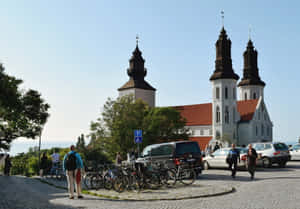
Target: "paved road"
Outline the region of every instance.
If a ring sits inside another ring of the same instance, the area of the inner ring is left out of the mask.
[[[251,181],[247,172],[238,172],[236,180],[231,179],[228,171],[220,170],[209,170],[204,173],[199,181],[204,181],[212,185],[217,184],[225,184],[236,187],[237,192],[228,195],[213,197],[197,199],[175,201],[133,202],[128,201],[108,200],[90,196],[85,196],[85,200],[73,200],[71,201],[67,199],[67,193],[63,190],[55,188],[39,182],[37,180],[20,177],[6,177],[0,176],[0,208],[11,209],[55,208],[59,209],[72,208],[88,208],[115,209],[119,208],[126,209],[130,209],[134,208],[139,209],[193,209],[197,208],[206,209],[300,209],[300,162],[289,162],[286,169],[275,168],[262,170],[257,172],[255,181]]]

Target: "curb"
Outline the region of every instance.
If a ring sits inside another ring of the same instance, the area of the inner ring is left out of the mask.
[[[87,190],[82,190],[82,193],[85,194],[94,196],[108,199],[109,200],[131,201],[159,201],[178,200],[184,200],[189,199],[204,198],[211,197],[220,196],[232,193],[236,191],[235,187],[231,187],[228,191],[217,192],[212,194],[205,194],[193,196],[184,197],[166,198],[158,198],[140,199],[125,198],[121,198],[118,196],[113,196],[105,195],[93,192],[91,192]],[[67,190],[67,188],[62,186],[58,186],[43,179],[33,178],[41,182],[60,189]]]

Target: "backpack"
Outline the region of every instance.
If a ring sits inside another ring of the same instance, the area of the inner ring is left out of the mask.
[[[76,158],[75,154],[76,154],[75,152],[67,155],[65,164],[66,170],[76,170]]]

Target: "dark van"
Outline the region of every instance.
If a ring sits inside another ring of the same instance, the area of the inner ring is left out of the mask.
[[[191,158],[196,159],[196,160],[194,164],[195,169],[198,174],[202,172],[202,158],[201,151],[197,142],[191,141],[175,141],[177,142],[172,142],[157,144],[150,145],[144,148],[143,152],[141,153],[141,157],[137,159],[137,163],[138,162],[146,164],[152,162],[159,162],[164,163],[168,166],[167,167],[171,168],[175,167],[175,161],[182,158]]]

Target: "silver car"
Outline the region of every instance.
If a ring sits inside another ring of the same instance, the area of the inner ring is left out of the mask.
[[[204,169],[215,168],[228,168],[228,164],[226,163],[226,159],[230,149],[232,148],[222,148],[217,150],[211,154],[203,158]],[[246,169],[246,160],[247,148],[236,147],[240,152],[240,162],[238,162],[238,168],[241,169]]]
[[[294,145],[290,148],[291,161],[292,160],[300,160],[300,145],[299,143]]]

